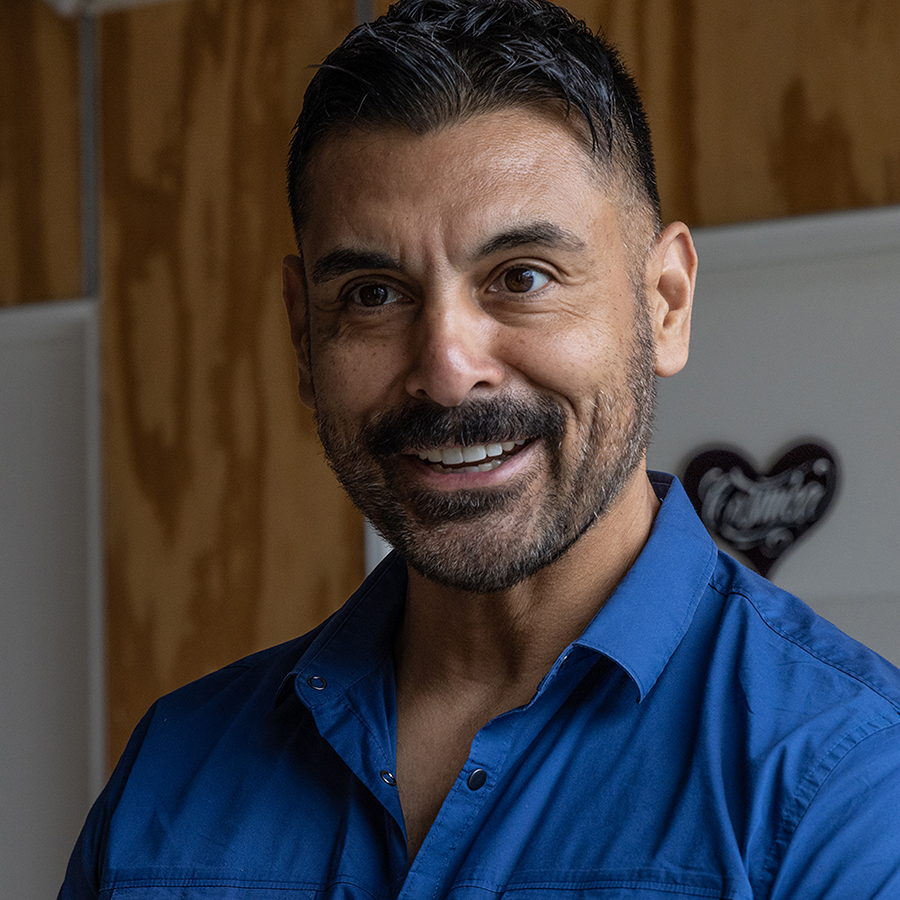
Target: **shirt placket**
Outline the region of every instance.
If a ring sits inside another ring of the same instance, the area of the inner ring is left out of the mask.
[[[469,755],[447,796],[409,871],[397,900],[424,900],[444,897],[451,888],[470,854],[473,837],[489,814],[498,790],[506,790],[506,774],[522,753],[527,753],[532,742],[597,659],[594,654],[578,651],[572,666],[565,666],[567,654],[558,661],[527,706],[504,714],[491,721],[478,732],[472,743]]]
[[[319,732],[389,815],[387,841],[391,858],[390,869],[399,877],[406,867],[405,826],[395,779],[395,754],[386,737],[394,727],[392,722],[364,721],[336,679],[331,680],[321,673],[322,668],[313,666],[311,673],[301,672],[296,676],[296,691],[313,714]],[[381,672],[372,674],[373,683],[385,674]]]
[[[516,717],[508,717],[507,721],[490,723],[479,732],[473,741],[468,759],[457,777],[412,864],[398,896],[398,900],[419,900],[442,897],[455,877],[461,856],[465,856],[470,834],[482,817],[501,781],[517,722]]]

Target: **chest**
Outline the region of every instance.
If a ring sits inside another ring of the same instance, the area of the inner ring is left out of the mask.
[[[507,896],[522,900],[552,897],[662,899],[670,895],[750,897],[733,886],[747,883],[748,860],[767,846],[765,832],[741,806],[746,786],[733,761],[705,757],[690,736],[694,723],[684,707],[667,704],[671,718],[654,716],[650,707],[636,704],[627,676],[600,672],[565,690],[562,701],[499,716],[455,741],[456,728],[428,728],[419,735],[398,725],[395,760],[349,706],[329,729],[303,727],[286,740],[245,732],[241,743],[251,743],[243,770],[214,751],[199,757],[177,785],[171,778],[172,766],[138,764],[115,811],[106,850],[106,883],[115,899],[118,885],[140,885],[146,900],[171,900],[200,877],[214,900],[248,900],[264,887],[335,900],[346,897],[471,900]],[[149,804],[160,811],[150,820],[144,813]]]
[[[471,710],[465,712],[459,708],[419,708],[414,715],[400,707],[398,714],[396,779],[404,819],[410,861],[414,858],[466,763],[472,743],[481,727],[492,717],[486,713],[476,714]],[[473,783],[479,779],[481,775],[473,777]]]

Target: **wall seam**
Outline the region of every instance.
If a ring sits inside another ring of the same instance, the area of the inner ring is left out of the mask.
[[[89,775],[89,784],[92,796],[98,795],[107,779],[108,713],[106,682],[106,603],[104,568],[105,550],[103,522],[102,401],[102,365],[100,287],[100,159],[97,45],[97,22],[91,15],[82,15],[79,20],[78,45],[80,171],[81,193],[81,247],[82,295],[93,311],[85,317],[87,414],[88,516],[88,591],[89,595],[88,628]]]

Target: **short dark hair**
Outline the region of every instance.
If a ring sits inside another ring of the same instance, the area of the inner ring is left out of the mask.
[[[297,240],[303,220],[304,176],[312,153],[327,135],[346,128],[403,127],[423,135],[474,115],[512,107],[561,106],[565,115],[580,114],[593,157],[605,172],[618,171],[652,216],[654,230],[660,223],[659,200],[650,132],[637,88],[613,47],[568,12],[545,0],[400,0],[374,22],[357,27],[324,61],[309,85],[290,146],[288,165],[288,194]]]

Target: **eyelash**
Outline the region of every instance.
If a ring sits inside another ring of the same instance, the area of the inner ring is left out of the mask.
[[[492,293],[503,293],[523,296],[540,292],[553,280],[553,276],[540,266],[521,263],[509,266],[499,272],[489,285],[488,291]],[[368,281],[353,285],[344,294],[342,299],[345,306],[352,307],[369,312],[381,311],[406,296],[402,290],[388,283],[376,281]],[[510,290],[500,284],[506,277],[515,272],[528,272],[536,274],[540,278],[544,278],[545,282],[536,288],[519,291]],[[367,289],[378,290],[392,293],[394,297],[390,301],[373,304],[362,303],[358,298],[359,292]]]
[[[346,306],[354,306],[359,309],[368,310],[378,310],[382,309],[403,296],[403,292],[391,285],[381,282],[363,282],[352,286],[343,296],[343,301]],[[354,295],[358,295],[361,290],[370,289],[380,290],[393,293],[395,297],[393,301],[375,304],[367,304],[358,300],[354,300]]]
[[[524,295],[538,293],[552,281],[552,275],[540,266],[525,264],[516,264],[508,267],[500,272],[491,284],[489,290],[496,292],[503,291],[507,293]],[[536,288],[520,291],[514,291],[507,289],[495,287],[513,272],[528,272],[533,273],[545,279],[545,283]]]

